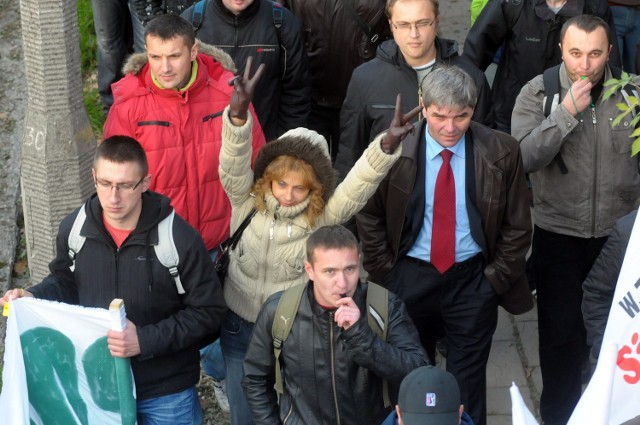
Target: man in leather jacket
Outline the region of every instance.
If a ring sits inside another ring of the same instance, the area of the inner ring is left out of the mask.
[[[462,400],[475,424],[486,425],[486,367],[500,304],[512,314],[522,314],[534,306],[524,271],[526,254],[530,245],[531,225],[524,170],[517,141],[505,133],[495,131],[471,120],[477,96],[473,79],[458,67],[440,64],[425,77],[422,102],[425,119],[403,142],[402,155],[379,186],[378,190],[356,217],[364,255],[364,267],[372,281],[383,285],[403,299],[428,353],[434,355],[436,341],[444,335],[448,347],[447,370],[458,379]],[[445,158],[450,161],[454,186],[445,199],[449,214],[440,213],[439,181]],[[442,228],[450,229],[440,236]]]
[[[390,411],[391,406],[385,407],[383,400],[383,379],[397,386],[411,370],[427,364],[427,357],[419,342],[416,330],[408,316],[403,302],[389,292],[388,303],[387,337],[384,341],[368,324],[366,307],[367,285],[359,280],[360,264],[357,239],[343,226],[327,226],[317,230],[308,238],[305,268],[310,278],[299,304],[289,336],[283,343],[279,359],[284,390],[279,399],[274,388],[276,362],[272,332],[276,311],[282,292],[273,295],[264,304],[257,320],[245,360],[243,385],[255,424],[294,423],[319,423],[372,424],[381,423]]]

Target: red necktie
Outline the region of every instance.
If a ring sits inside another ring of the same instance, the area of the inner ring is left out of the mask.
[[[433,214],[431,250],[431,262],[436,269],[442,274],[447,270],[455,263],[455,182],[453,173],[450,163],[453,153],[445,148],[440,154],[442,157],[443,161],[438,173],[435,185]]]

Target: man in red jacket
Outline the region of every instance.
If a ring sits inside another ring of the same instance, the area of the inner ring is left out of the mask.
[[[139,140],[148,156],[150,173],[153,177],[150,189],[169,197],[176,212],[197,230],[203,238],[207,249],[214,250],[228,236],[231,211],[229,202],[219,182],[218,169],[222,125],[221,118],[223,109],[229,104],[232,88],[228,83],[235,68],[229,56],[220,50],[196,43],[192,24],[176,15],[169,14],[156,17],[145,28],[146,54],[133,55],[125,66],[126,77],[113,84],[114,102],[104,128],[104,138],[116,135],[126,135]],[[255,124],[253,135],[253,151],[255,156],[265,141],[261,128]]]

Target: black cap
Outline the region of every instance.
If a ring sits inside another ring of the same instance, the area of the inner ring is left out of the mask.
[[[400,387],[398,403],[401,411],[403,424],[408,425],[458,425],[460,421],[460,393],[458,385],[453,375],[439,368],[432,366],[423,366],[409,373],[403,380]]]

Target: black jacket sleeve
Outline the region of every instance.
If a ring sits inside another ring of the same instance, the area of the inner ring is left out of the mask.
[[[510,30],[503,12],[503,0],[494,0],[487,3],[468,33],[464,43],[463,57],[467,59],[481,70],[484,71],[492,62],[496,52],[507,36]]]
[[[593,357],[598,358],[617,282],[633,227],[637,214],[637,210],[618,220],[612,232],[583,284],[583,293],[582,310],[584,322],[587,333],[587,342],[591,347]]]
[[[73,272],[69,269],[73,264],[69,256],[69,252],[68,239],[71,228],[77,214],[77,210],[64,219],[60,224],[58,233],[56,239],[56,255],[49,265],[50,274],[39,284],[28,290],[37,298],[77,305],[79,302],[78,291]]]
[[[244,375],[242,383],[247,401],[250,407],[255,424],[280,424],[277,393],[274,388],[275,380],[275,359],[272,335],[272,326],[276,309],[280,299],[279,294],[269,298],[262,307],[254,327],[244,362]]]
[[[281,81],[281,88],[278,121],[278,134],[282,134],[288,130],[299,127],[306,127],[311,108],[311,78],[307,54],[305,50],[302,26],[299,20],[287,9],[283,9],[284,13],[282,26],[279,31],[281,31],[281,62],[283,74]]]
[[[429,361],[419,339],[418,333],[406,310],[404,303],[394,295],[389,293],[389,302],[388,332],[386,341],[380,338],[367,323],[366,306],[360,307],[363,314],[355,324],[341,333],[341,337],[344,341],[351,358],[360,366],[369,370],[384,379],[395,381],[399,384],[402,379],[411,371],[421,366],[428,365]]]
[[[340,126],[341,130],[339,146],[334,168],[338,171],[339,181],[343,180],[349,172],[357,160],[362,154],[370,142],[370,130],[372,127],[372,122],[368,114],[368,101],[361,95],[367,91],[362,85],[366,84],[367,80],[362,69],[356,68],[348,86],[347,93],[340,114]]]

